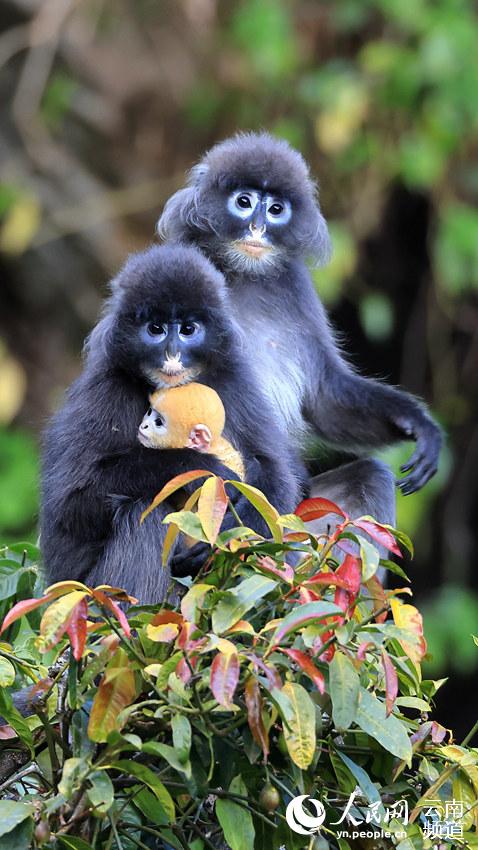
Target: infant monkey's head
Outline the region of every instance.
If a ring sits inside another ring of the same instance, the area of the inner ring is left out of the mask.
[[[150,396],[150,406],[139,427],[138,438],[145,447],[161,449],[174,448],[193,448],[199,451],[208,452],[212,442],[220,437],[225,425],[225,411],[221,399],[215,391],[208,386],[193,382],[184,385],[158,390]]]

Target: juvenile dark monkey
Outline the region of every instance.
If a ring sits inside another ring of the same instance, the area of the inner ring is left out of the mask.
[[[301,465],[289,449],[268,402],[259,391],[232,318],[223,277],[195,247],[154,247],[130,258],[112,285],[112,292],[102,319],[91,334],[83,373],[71,387],[61,410],[56,414],[46,434],[43,461],[41,539],[48,581],[75,578],[92,585],[106,583],[123,587],[143,602],[156,602],[164,599],[169,582],[169,571],[161,568],[161,549],[166,528],[161,521],[175,506],[165,503],[139,525],[140,514],[165,483],[175,475],[193,469],[206,469],[225,478],[238,478],[213,455],[186,448],[150,450],[139,443],[138,434],[150,393],[160,388],[178,386],[197,379],[216,390],[224,405],[226,416],[225,436],[243,457],[247,482],[260,488],[280,511],[292,511],[300,498]],[[173,556],[176,573],[196,572],[209,550],[201,544]],[[259,515],[242,496],[234,505],[245,525],[266,532]],[[228,515],[224,527],[237,523]]]
[[[236,320],[240,323],[256,376],[275,411],[275,416],[296,444],[303,444],[307,431],[314,431],[325,443],[360,456],[373,449],[406,439],[416,440],[416,449],[401,471],[410,473],[397,483],[405,495],[420,489],[436,471],[442,435],[423,403],[402,390],[359,375],[344,358],[336,342],[323,307],[315,291],[305,263],[309,257],[323,264],[329,257],[330,243],[326,224],[320,209],[315,188],[303,157],[288,144],[265,133],[240,134],[212,148],[192,170],[188,186],[178,191],[167,203],[157,227],[164,239],[196,244],[225,274]],[[353,514],[366,513],[393,524],[396,512],[393,473],[384,463],[364,457],[315,477],[311,493],[331,498]]]

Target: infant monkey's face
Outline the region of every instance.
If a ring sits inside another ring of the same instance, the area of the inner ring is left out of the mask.
[[[212,439],[212,435],[208,426],[200,423],[192,425],[180,421],[170,426],[167,414],[150,406],[138,429],[138,438],[141,444],[147,448],[159,449],[176,448],[191,448],[201,452],[209,451]]]
[[[138,438],[141,444],[148,448],[164,448],[168,446],[168,429],[166,420],[164,416],[153,408],[150,407],[143,418],[138,430]]]

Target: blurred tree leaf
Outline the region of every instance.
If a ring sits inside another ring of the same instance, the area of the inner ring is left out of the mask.
[[[22,195],[8,208],[0,230],[0,251],[9,254],[21,254],[28,248],[39,227],[41,218],[41,209],[38,199],[32,195]]]
[[[366,295],[360,300],[359,309],[360,320],[363,328],[367,336],[374,341],[383,341],[390,337],[393,329],[394,321],[394,312],[392,304],[387,296],[378,292],[374,292]]]
[[[285,4],[277,3],[272,0],[246,0],[238,4],[231,23],[233,39],[244,52],[256,73],[272,80],[289,74],[297,65],[299,53],[288,8]]]
[[[467,289],[478,286],[478,211],[464,204],[454,203],[444,209],[440,219],[437,237],[435,243],[435,260],[438,277],[446,289],[453,294],[459,294]]]
[[[37,449],[33,438],[28,434],[19,430],[11,431],[0,428],[0,532],[16,532],[22,530],[31,530],[37,510],[38,496],[37,486],[38,468]]]

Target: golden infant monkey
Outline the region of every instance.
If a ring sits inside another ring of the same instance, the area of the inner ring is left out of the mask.
[[[214,454],[222,463],[238,475],[242,481],[245,476],[244,464],[240,454],[222,435],[225,424],[225,410],[219,395],[211,388],[196,382],[186,384],[156,391],[150,396],[150,407],[139,426],[138,439],[146,448],[166,449],[191,448],[201,452]]]

